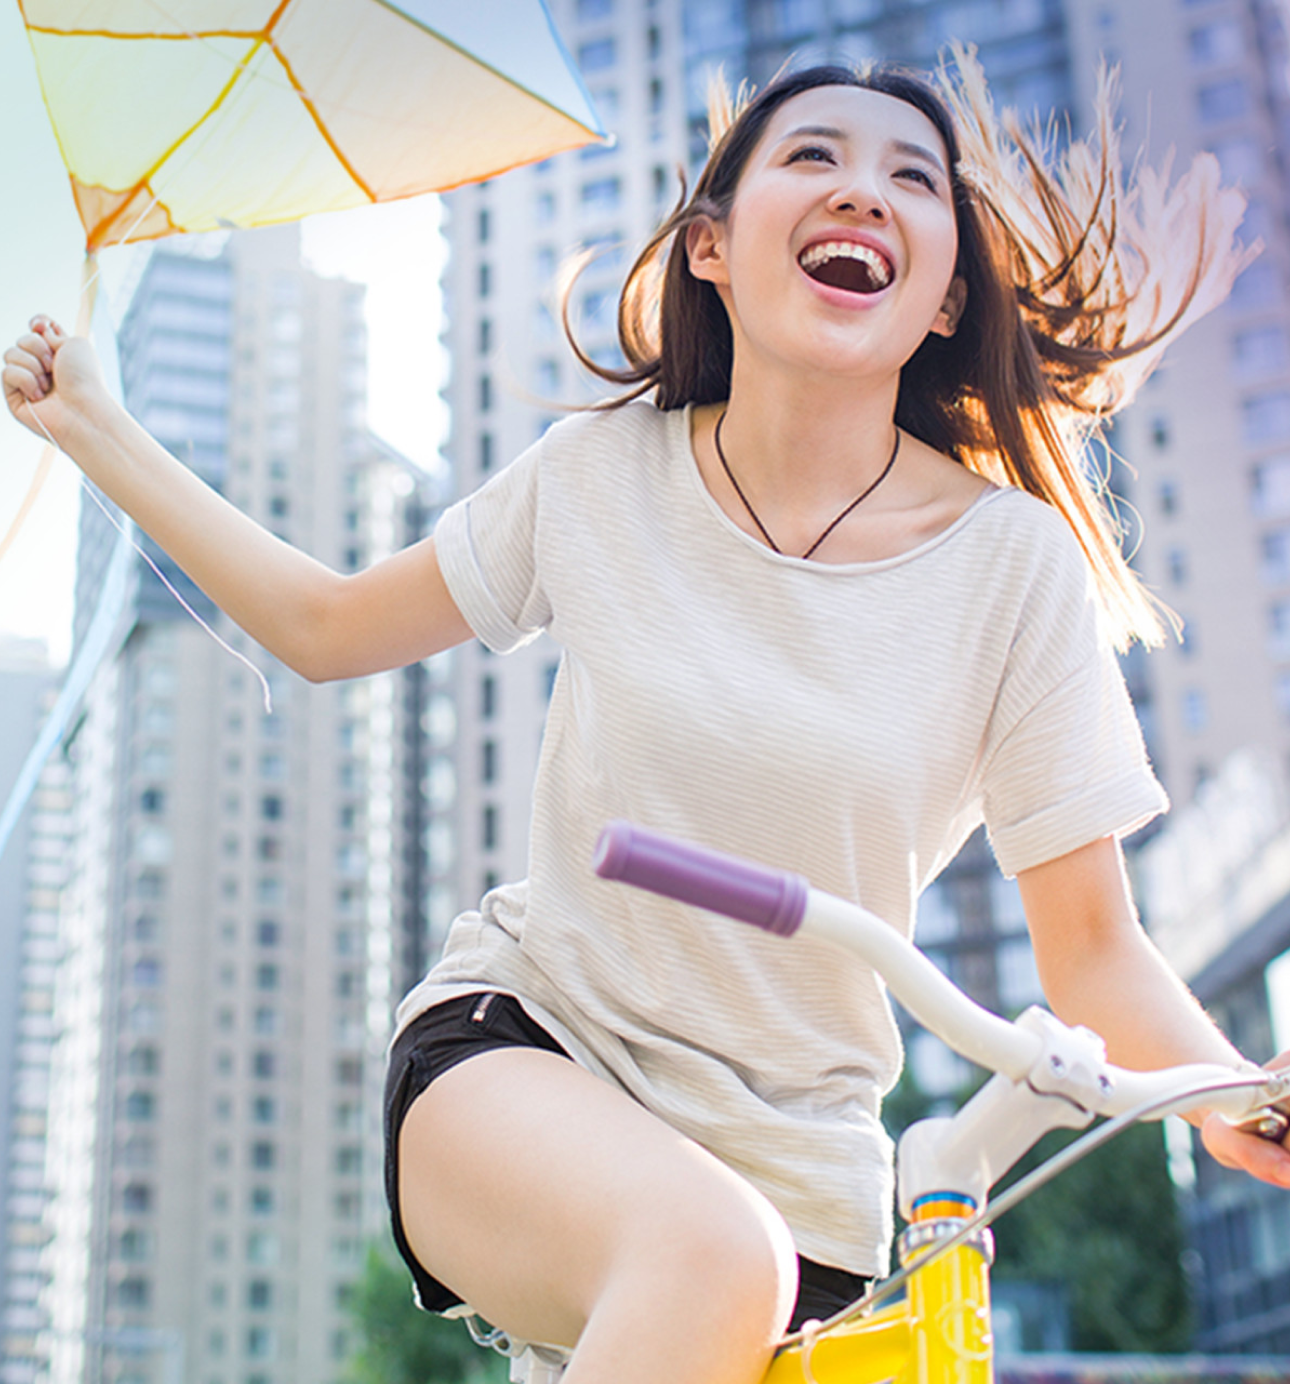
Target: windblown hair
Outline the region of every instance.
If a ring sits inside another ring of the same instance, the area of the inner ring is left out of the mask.
[[[690,275],[685,248],[686,228],[706,218],[726,219],[747,161],[779,106],[802,92],[823,86],[855,86],[905,101],[926,116],[941,134],[950,160],[958,240],[957,273],[966,284],[966,307],[953,337],[929,334],[902,369],[894,420],[901,428],[992,482],[1019,487],[1055,506],[1070,523],[1091,565],[1109,633],[1117,645],[1162,642],[1164,607],[1144,588],[1123,555],[1113,501],[1088,449],[1104,420],[1128,403],[1171,339],[1223,299],[1251,254],[1234,241],[1245,203],[1238,191],[1220,188],[1217,160],[1203,154],[1172,188],[1168,172],[1137,167],[1127,188],[1120,170],[1112,77],[1099,79],[1096,134],[1091,142],[1071,141],[1058,153],[1054,128],[1026,130],[1012,111],[996,115],[980,68],[971,53],[955,49],[953,70],[943,66],[933,84],[901,68],[820,66],[781,75],[753,97],[742,88],[736,101],[719,85],[710,104],[711,152],[691,195],[685,194],[648,242],[626,278],[618,308],[618,334],[626,368],[601,367],[578,346],[569,323],[567,284],[563,300],[565,330],[583,367],[626,392],[600,406],[613,408],[652,391],[662,410],[719,402],[729,397],[733,354],[731,326],[715,287]]]

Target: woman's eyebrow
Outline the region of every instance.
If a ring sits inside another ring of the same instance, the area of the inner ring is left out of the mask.
[[[893,140],[890,147],[895,151],[904,155],[917,158],[931,165],[941,172],[945,172],[943,160],[934,151],[918,143],[901,140]]]
[[[846,132],[836,127],[805,125],[796,128],[786,134],[781,142],[805,136],[821,137],[844,141],[847,137]]]

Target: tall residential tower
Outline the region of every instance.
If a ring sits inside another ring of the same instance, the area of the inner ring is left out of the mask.
[[[66,954],[56,1003],[61,1026],[50,1115],[50,1378],[61,1384],[158,1384],[181,1376],[211,1384],[323,1384],[340,1378],[349,1347],[346,1302],[368,1241],[383,1226],[379,1103],[392,1005],[425,964],[431,753],[421,729],[435,674],[423,666],[351,683],[312,687],[255,648],[155,554],[161,569],[254,669],[222,650],[140,561],[120,650],[98,670],[72,743],[78,822],[63,915]],[[429,519],[426,479],[370,434],[365,423],[366,351],[362,288],[301,269],[294,229],[237,234],[215,255],[155,251],[120,334],[127,404],[164,445],[271,530],[341,571],[353,570],[421,535]],[[95,510],[83,521],[79,629],[113,533]]]

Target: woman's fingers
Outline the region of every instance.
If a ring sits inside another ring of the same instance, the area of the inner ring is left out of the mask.
[[[1202,1138],[1209,1152],[1224,1166],[1242,1170],[1264,1181],[1280,1187],[1290,1187],[1290,1152],[1282,1145],[1236,1130],[1217,1114],[1212,1114],[1206,1118],[1202,1127]]]
[[[4,369],[0,373],[7,397],[13,394],[19,394],[29,402],[37,402],[45,396],[51,386],[52,380],[50,372],[52,361],[48,364],[19,343],[4,353]]]

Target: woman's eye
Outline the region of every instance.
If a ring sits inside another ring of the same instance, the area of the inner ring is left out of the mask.
[[[937,190],[937,185],[932,175],[924,169],[917,167],[910,167],[899,170],[895,176],[920,183],[929,190],[933,192]]]
[[[824,146],[804,146],[793,151],[789,157],[788,162],[808,161],[833,162],[833,152]]]

